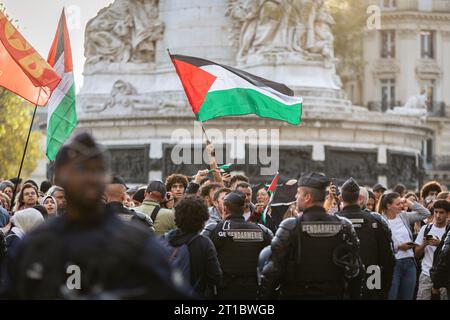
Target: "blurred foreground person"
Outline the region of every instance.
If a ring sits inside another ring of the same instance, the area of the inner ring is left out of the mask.
[[[150,232],[139,225],[126,224],[106,208],[102,201],[108,177],[109,162],[103,150],[88,133],[81,133],[62,146],[55,159],[55,182],[65,190],[67,202],[67,214],[49,220],[23,238],[18,248],[13,270],[6,286],[6,297],[17,299],[171,299],[185,297],[173,281],[171,268],[168,261],[168,253]]]

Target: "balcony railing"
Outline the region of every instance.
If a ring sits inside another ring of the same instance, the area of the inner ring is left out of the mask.
[[[397,101],[393,102],[393,101],[384,102],[376,101],[372,101],[367,104],[368,111],[387,112],[385,111],[391,110],[395,107],[403,107],[404,103]],[[427,116],[432,117],[446,117],[446,102],[434,102],[431,104],[427,104]]]

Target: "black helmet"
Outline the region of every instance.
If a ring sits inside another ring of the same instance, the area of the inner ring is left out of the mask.
[[[271,246],[269,245],[264,248],[261,251],[259,255],[257,267],[257,271],[258,283],[261,284],[261,276],[264,266],[268,263],[271,256]]]

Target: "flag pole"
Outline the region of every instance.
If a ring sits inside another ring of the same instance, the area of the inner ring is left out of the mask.
[[[37,103],[34,106],[34,110],[33,115],[31,120],[27,137],[23,152],[23,153],[19,170],[17,177],[17,182],[14,189],[13,196],[11,200],[11,207],[10,205],[11,210],[13,210],[15,202],[15,198],[17,193],[17,187],[18,187],[21,174],[25,157],[29,141],[30,136],[32,129],[38,105]],[[42,87],[40,87],[38,95],[37,101],[38,103],[41,93]]]

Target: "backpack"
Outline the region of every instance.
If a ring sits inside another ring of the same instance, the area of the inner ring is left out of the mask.
[[[196,239],[201,236],[198,234],[190,239],[187,243],[185,243],[178,247],[174,247],[169,244],[169,246],[172,250],[170,254],[170,258],[169,261],[173,269],[178,270],[181,274],[184,280],[185,284],[190,285],[191,281],[190,255],[189,250],[189,245]],[[193,286],[194,290],[197,285],[198,285],[199,281]]]

